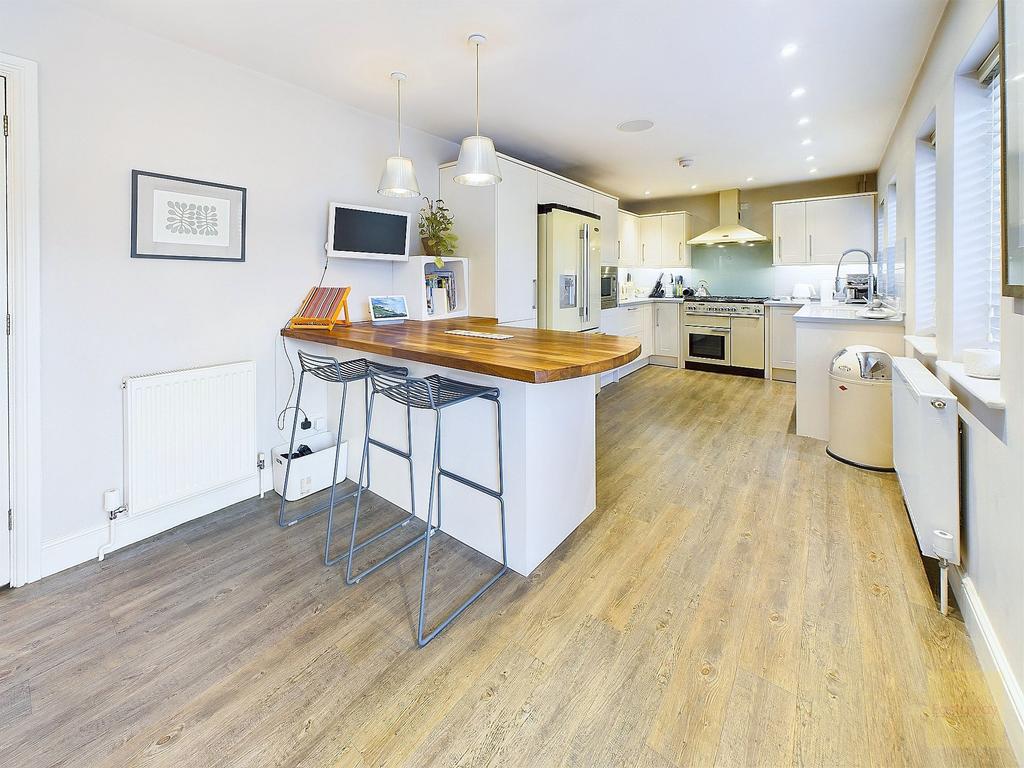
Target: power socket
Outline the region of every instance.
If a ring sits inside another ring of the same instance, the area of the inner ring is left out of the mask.
[[[300,428],[303,430],[308,430],[312,428],[312,422],[307,418],[303,418],[300,424]]]

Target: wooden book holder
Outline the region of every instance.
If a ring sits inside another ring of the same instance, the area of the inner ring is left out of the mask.
[[[299,309],[289,322],[289,328],[319,328],[332,329],[337,325],[347,326],[351,325],[347,302],[351,287],[314,287],[308,292]],[[340,314],[344,314],[344,320],[339,319]]]

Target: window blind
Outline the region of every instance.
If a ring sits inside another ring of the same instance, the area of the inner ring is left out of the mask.
[[[989,120],[990,164],[989,173],[989,220],[988,297],[988,340],[991,345],[998,347],[1000,340],[1000,312],[1002,284],[1001,241],[1001,90],[997,66],[995,72],[989,76],[987,85],[990,109]]]
[[[936,335],[936,153],[933,134],[928,140],[918,142],[915,163],[915,235],[914,268],[915,302],[914,308],[915,320],[915,334],[920,335]]]

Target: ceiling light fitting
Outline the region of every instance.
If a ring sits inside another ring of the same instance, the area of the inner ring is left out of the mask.
[[[795,54],[798,50],[798,47],[795,43],[791,43],[786,45],[781,49],[780,54],[783,58],[788,58]]]
[[[492,139],[481,135],[479,127],[480,99],[479,54],[480,45],[487,41],[483,34],[469,35],[468,42],[475,46],[476,60],[476,130],[474,135],[466,138],[462,141],[454,178],[457,183],[473,186],[488,186],[497,184],[502,180],[497,160],[496,151]]]
[[[620,131],[632,133],[650,130],[654,125],[653,121],[645,119],[638,119],[621,122],[615,127]]]
[[[395,81],[397,86],[397,105],[398,147],[396,155],[388,157],[378,187],[378,194],[390,197],[418,197],[420,193],[412,160],[402,156],[401,141],[401,84],[407,77],[405,73],[395,71],[390,74],[391,79]]]

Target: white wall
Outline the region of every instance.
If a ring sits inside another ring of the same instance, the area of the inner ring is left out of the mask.
[[[962,523],[965,588],[960,591],[961,598],[975,596],[978,606],[960,604],[964,611],[984,616],[980,624],[967,620],[982,661],[991,673],[991,680],[1020,759],[1024,759],[1024,739],[1019,720],[1020,692],[1024,674],[1024,302],[1002,299],[1002,390],[1006,403],[1005,413],[988,409],[955,386],[950,386],[971,412],[965,423],[965,466],[967,473]],[[955,295],[954,164],[953,147],[955,80],[965,62],[980,62],[992,44],[974,46],[981,31],[994,32],[994,3],[951,2],[947,9],[910,97],[897,124],[881,162],[878,178],[881,188],[895,177],[899,189],[898,236],[907,238],[909,328],[914,323],[914,218],[915,142],[930,113],[935,110],[937,147],[936,162],[937,219],[936,246],[937,281],[936,294],[937,341],[940,359],[951,359],[954,349],[952,309]],[[993,637],[1006,663],[1001,675],[991,649]]]
[[[352,109],[313,93],[67,7],[41,0],[4,0],[0,28],[0,50],[38,62],[41,134],[42,324],[42,495],[44,548],[103,528],[102,489],[122,486],[121,378],[127,375],[242,359],[256,360],[259,446],[267,450],[281,440],[273,422],[280,405],[275,394],[274,370],[281,343],[277,333],[323,269],[327,203],[332,200],[417,210],[419,202],[386,200],[375,193],[384,158],[394,150],[395,123]],[[234,264],[129,259],[130,173],[134,168],[243,186],[248,189],[246,263]],[[347,261],[330,265],[326,283],[354,286],[350,304],[357,318],[365,316],[365,296],[391,290],[391,265]],[[437,195],[437,164],[455,158],[457,145],[420,132],[406,129],[402,149],[414,159],[423,194]],[[386,72],[377,73],[380,82],[366,87],[392,88]]]

